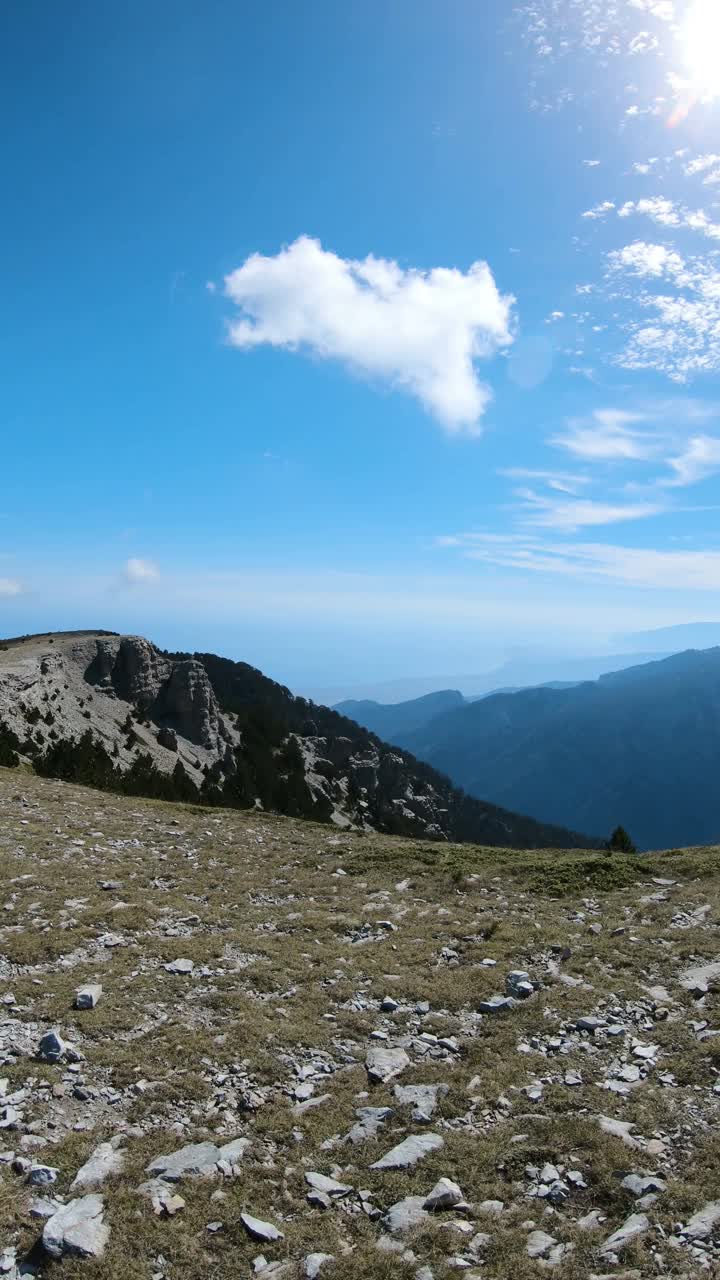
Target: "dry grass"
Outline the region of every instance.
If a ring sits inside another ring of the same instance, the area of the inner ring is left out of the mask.
[[[596,1245],[635,1208],[616,1174],[661,1165],[669,1187],[651,1211],[653,1229],[622,1261],[655,1275],[654,1250],[662,1252],[665,1275],[694,1274],[686,1251],[664,1249],[661,1237],[717,1192],[718,1141],[710,1129],[719,1112],[720,1041],[699,1039],[692,1018],[717,1026],[718,997],[709,995],[701,1012],[675,982],[682,967],[717,954],[718,850],[678,851],[638,859],[583,852],[524,852],[430,845],[351,833],[256,813],[221,812],[106,796],[0,770],[0,992],[16,996],[0,1034],[7,1051],[25,1028],[28,1042],[1,1068],[12,1089],[29,1087],[23,1124],[45,1142],[37,1157],[59,1168],[58,1193],[67,1197],[73,1174],[98,1142],[116,1133],[126,1134],[127,1169],[105,1189],[112,1240],[103,1262],[65,1260],[63,1280],[145,1280],[157,1273],[186,1280],[231,1280],[250,1274],[258,1254],[297,1265],[310,1250],[335,1254],[322,1279],[412,1277],[422,1261],[438,1279],[456,1273],[448,1260],[467,1246],[451,1223],[461,1216],[492,1235],[481,1275],[528,1280],[544,1272],[525,1252],[527,1219],[577,1248],[552,1274],[560,1280],[579,1280],[600,1269]],[[499,1220],[472,1213],[441,1215],[404,1240],[419,1261],[377,1251],[380,1226],[362,1213],[309,1208],[303,1173],[334,1169],[382,1210],[407,1194],[425,1194],[441,1175],[456,1178],[471,1206],[496,1197],[509,1207]],[[409,1173],[382,1173],[368,1167],[395,1142],[418,1128],[387,1086],[369,1086],[362,1063],[373,1031],[413,1037],[412,1062],[401,1083],[448,1083],[432,1125],[446,1143]],[[636,1036],[660,1046],[659,1066],[625,1098],[603,1088],[619,1045],[555,1056],[526,1052],[581,1015],[617,1004],[646,1010]],[[152,1156],[206,1137],[226,1141],[242,1134],[253,1140],[238,1180],[183,1183],[186,1208],[173,1220],[156,1218],[136,1189]],[[576,1163],[589,1186],[549,1218],[527,1195],[526,1163]],[[30,1251],[39,1234],[24,1181],[0,1165],[0,1223],[3,1240]],[[506,972],[516,967],[543,979],[542,991],[504,1017],[477,1019],[478,1002],[501,990]],[[35,1062],[28,1050],[49,1026],[57,1026],[86,1056],[76,1072]],[[660,1162],[603,1133],[594,1119],[600,1113],[633,1122],[644,1140],[662,1132],[668,1152]],[[330,1100],[298,1117],[292,1109],[295,1067],[321,1058],[332,1068],[314,1090]],[[395,1114],[374,1140],[358,1146],[338,1145],[361,1105],[395,1106]],[[285,1240],[264,1248],[248,1240],[238,1218],[244,1208],[281,1226]],[[101,980],[105,995],[96,1010],[79,1014],[72,1006],[75,986]],[[422,1032],[457,1037],[459,1052],[423,1058],[417,1046]],[[668,1021],[653,1021],[647,986],[665,984],[673,1000]],[[607,1215],[606,1230],[582,1234],[574,1223],[593,1207]],[[182,956],[195,962],[192,977],[172,976],[163,965]],[[538,1077],[547,1079],[541,1103],[531,1103],[522,1091]],[[573,955],[552,973],[552,945],[570,945]],[[582,1072],[581,1089],[562,1082],[569,1067]],[[401,1005],[393,1015],[378,1009],[388,993]],[[6,1145],[20,1151],[22,1131],[6,1134]],[[661,894],[653,876],[678,882]],[[123,943],[107,948],[100,939],[117,933]],[[659,1073],[672,1072],[678,1087],[664,1086]],[[690,913],[706,903],[710,911],[693,923]],[[53,1086],[65,1081],[65,1096],[53,1097]]]

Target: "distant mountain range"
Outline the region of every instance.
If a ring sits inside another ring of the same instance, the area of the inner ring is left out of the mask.
[[[346,685],[303,691],[314,701],[337,707],[352,703],[377,702],[385,706],[415,700],[442,691],[457,690],[465,697],[472,700],[492,693],[549,684],[566,685],[597,679],[600,675],[669,655],[674,651],[670,645],[667,650],[659,653],[657,649],[599,655],[567,655],[521,650],[509,657],[500,665],[483,673],[428,677],[404,677],[375,684],[350,687]]]
[[[240,808],[260,808],[343,827],[442,841],[465,841],[503,847],[599,847],[602,841],[528,818],[462,793],[433,768],[330,709],[299,698],[252,667],[208,653],[167,653],[140,636],[121,636],[108,632],[74,632],[22,637],[0,643],[0,766],[33,768],[40,774],[125,793]]]
[[[409,723],[418,713],[418,701],[394,709],[397,727],[387,726],[390,737],[445,774],[470,793],[534,816],[541,821],[592,831],[606,831],[619,821],[643,849],[720,842],[720,647],[702,651],[690,651],[609,674],[566,688],[535,687],[512,693],[500,693],[446,710],[413,729],[400,726],[403,715]]]

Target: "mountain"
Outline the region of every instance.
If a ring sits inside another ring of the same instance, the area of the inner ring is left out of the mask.
[[[526,647],[513,651],[501,664],[481,673],[427,677],[404,677],[379,683],[356,686],[335,686],[319,689],[303,689],[303,693],[317,702],[334,706],[371,702],[390,705],[416,700],[438,691],[456,690],[468,699],[486,696],[491,693],[548,684],[572,684],[597,679],[600,675],[666,656],[688,646],[667,644],[661,652],[657,644],[649,644],[641,650],[596,655],[557,653]]]
[[[720,840],[720,812],[717,778],[720,755],[720,647],[704,651],[691,651],[614,673],[566,689],[534,688],[511,694],[498,694],[445,714],[402,739],[404,746],[450,776],[454,783],[493,802],[533,814],[542,821],[606,832],[620,822],[643,849],[707,843]]]
[[[400,741],[401,736],[420,728],[438,715],[466,705],[463,695],[455,690],[443,690],[397,704],[382,704],[372,700],[348,701],[337,703],[333,709],[390,742]]]
[[[333,711],[298,698],[248,665],[209,654],[166,653],[141,637],[99,632],[75,632],[23,637],[0,644],[0,765],[32,764],[37,773],[127,793],[242,808],[259,808],[357,829],[440,840],[473,841],[504,847],[597,847],[600,841],[541,824],[462,794],[432,768]]]
[[[720,645],[720,621],[686,623],[629,634],[623,637],[623,643],[632,648],[642,648],[657,657],[661,651],[664,657],[675,652],[693,649],[706,649]]]
[[[492,690],[466,698],[456,690],[445,690],[400,703],[382,704],[372,700],[347,701],[336,704],[333,709],[389,742],[401,744],[416,731],[430,724],[436,717],[498,693],[515,693],[518,689],[511,687]],[[561,682],[557,681],[541,687],[558,688],[575,687],[575,682]]]

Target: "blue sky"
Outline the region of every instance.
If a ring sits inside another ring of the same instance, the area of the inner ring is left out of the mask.
[[[0,90],[5,128],[1,142],[3,294],[0,533],[0,632],[82,626],[142,631],[166,646],[214,649],[248,660],[297,688],[423,673],[482,670],[515,646],[603,650],[621,633],[720,616],[720,70],[720,20],[713,0],[387,0],[192,4],[184,0],[53,6],[29,0],[5,13]]]

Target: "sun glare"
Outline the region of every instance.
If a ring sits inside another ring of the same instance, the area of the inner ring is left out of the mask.
[[[682,37],[687,69],[695,91],[700,96],[705,98],[720,96],[720,0],[695,0],[685,20]]]

